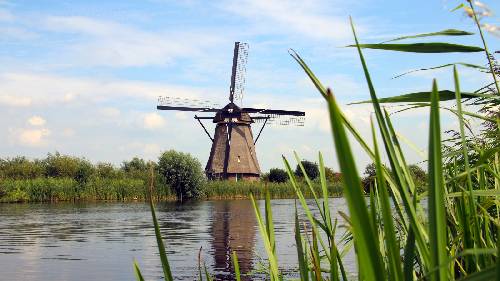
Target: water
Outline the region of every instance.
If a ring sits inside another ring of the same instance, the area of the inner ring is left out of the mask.
[[[148,203],[58,203],[56,204],[0,204],[0,280],[83,280],[135,280],[132,263],[135,258],[138,262],[143,274],[147,280],[161,280],[162,273]],[[232,271],[230,254],[233,250],[237,252],[242,272],[258,271],[266,257],[251,202],[247,200],[227,200],[223,201],[203,201],[181,205],[173,203],[161,203],[157,205],[157,217],[166,242],[167,254],[176,280],[195,280],[198,272],[198,254],[201,248],[202,261],[217,280],[232,280]],[[293,229],[294,229],[294,200],[272,200],[272,205],[277,243],[277,250],[280,267],[290,276],[294,276],[297,263]],[[331,202],[332,213],[339,217],[340,225],[342,221],[337,211],[346,212],[345,200],[341,198],[333,198]],[[347,256],[348,270],[354,266],[353,256]],[[250,279],[260,279],[258,272]],[[259,201],[261,210],[264,202]]]

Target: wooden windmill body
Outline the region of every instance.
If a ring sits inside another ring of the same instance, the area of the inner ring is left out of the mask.
[[[215,116],[194,116],[212,142],[210,155],[205,168],[207,178],[212,179],[256,180],[260,178],[261,172],[255,149],[255,145],[267,122],[282,116],[295,116],[280,124],[294,123],[301,126],[305,112],[255,108],[241,108],[234,103],[235,98],[241,99],[245,81],[246,62],[248,53],[248,44],[236,42],[234,50],[232,73],[229,99],[229,103],[222,108],[216,108],[212,106],[199,106],[171,105],[173,99],[160,97],[157,109],[164,110],[192,111],[206,113],[215,113]],[[200,120],[211,120],[215,125],[215,130],[213,138]],[[255,140],[250,126],[256,122],[262,122],[263,124]]]
[[[229,116],[225,118],[222,113],[216,115],[213,121],[216,125],[210,156],[205,169],[206,173],[209,178],[222,178],[247,179],[259,179],[260,173],[260,169],[255,149],[254,140],[251,128],[252,119],[248,113],[241,113],[240,108],[233,103],[229,103],[224,110],[231,110],[236,117]]]

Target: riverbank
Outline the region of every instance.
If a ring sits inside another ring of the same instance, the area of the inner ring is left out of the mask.
[[[4,203],[27,202],[93,201],[144,201],[148,198],[149,184],[145,179],[134,178],[105,179],[96,177],[89,179],[86,183],[81,183],[71,178],[46,178],[24,179],[0,179],[0,202]],[[270,190],[271,197],[277,199],[296,198],[295,190],[290,183],[274,183],[262,181],[251,182],[215,181],[207,181],[203,187],[203,193],[199,200],[246,199],[252,194],[257,198],[263,198],[265,187]],[[176,201],[175,196],[168,185],[158,182],[152,190],[152,194],[158,201]],[[327,185],[330,197],[337,197],[342,195],[342,187],[340,182],[332,182]],[[305,184],[300,187],[306,197],[312,197],[312,193]],[[320,186],[318,182],[314,187],[315,191],[320,193]]]

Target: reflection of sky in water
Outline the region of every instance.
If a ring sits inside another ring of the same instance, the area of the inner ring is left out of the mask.
[[[0,268],[3,279],[12,280],[133,280],[132,261],[137,259],[147,280],[158,280],[162,273],[148,205],[143,203],[59,203],[57,204],[0,204]],[[195,278],[198,268],[198,252],[202,247],[202,259],[210,270],[219,279],[231,279],[230,251],[237,250],[242,271],[256,270],[259,261],[266,258],[250,201],[235,200],[233,201],[207,201],[178,205],[174,203],[160,203],[157,207],[157,214],[167,248],[167,253],[175,276],[185,280],[191,280]],[[291,274],[297,263],[293,231],[294,227],[294,200],[273,200],[272,205],[277,243],[277,249],[280,267]],[[344,199],[331,199],[332,213],[337,214],[339,210],[346,212]],[[347,269],[353,270],[353,256],[347,256]],[[339,229],[338,236],[343,233],[343,229]]]

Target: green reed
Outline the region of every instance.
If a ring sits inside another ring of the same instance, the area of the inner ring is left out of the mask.
[[[97,201],[101,200],[114,201],[129,201],[134,200],[147,201],[147,185],[142,179],[134,178],[109,178],[91,177],[86,183],[80,183],[72,178],[46,178],[24,179],[6,179],[0,180],[0,202],[46,202],[69,201]],[[264,188],[268,188],[272,199],[295,197],[295,188],[289,183],[273,183],[261,181],[248,182],[244,181],[237,182],[233,181],[208,181],[204,186],[202,200],[239,199],[249,199],[251,193],[256,198],[264,198]],[[152,193],[154,199],[172,201],[177,199],[168,185],[158,183]],[[328,194],[335,197],[342,196],[342,186],[340,182],[328,182]],[[306,197],[311,198],[312,194],[304,182],[300,186]],[[319,181],[313,183],[314,189],[318,191],[321,189]]]
[[[275,183],[260,181],[241,181],[237,182],[233,181],[208,181],[204,189],[205,193],[205,198],[210,199],[249,199],[251,194],[255,198],[262,199],[266,196],[264,190],[267,188],[272,199],[276,199],[295,198],[296,194],[294,186],[290,182],[282,183]],[[327,187],[329,196],[337,197],[342,195],[342,186],[340,182],[328,182]],[[300,187],[308,198],[312,198],[312,194],[304,181],[300,185]],[[321,189],[320,181],[312,183],[314,191],[320,191]]]
[[[121,178],[110,179],[96,178],[91,178],[85,183],[80,183],[72,178],[36,178],[34,179],[5,179],[0,181],[0,202],[47,202],[70,201],[96,201],[100,200],[119,201],[128,201],[135,200],[146,201],[147,197],[147,189],[143,179]],[[159,186],[158,190],[155,190],[154,197],[166,200],[173,200],[175,196],[170,195],[170,188],[163,186]]]
[[[342,175],[343,191],[350,214],[342,214],[349,232],[340,240],[336,239],[337,221],[333,221],[328,202],[330,194],[325,176],[322,154],[319,154],[320,172],[319,189],[306,175],[303,181],[298,181],[287,158],[283,160],[298,201],[306,216],[307,226],[302,227],[295,208],[295,237],[300,280],[348,280],[344,267],[343,257],[353,246],[357,264],[357,280],[500,280],[500,250],[498,236],[500,232],[500,147],[483,147],[480,142],[472,145],[479,158],[473,161],[469,156],[466,129],[466,117],[484,119],[489,118],[478,113],[466,113],[462,107],[465,96],[461,91],[459,73],[455,65],[450,76],[454,82],[454,91],[439,91],[437,80],[433,81],[429,91],[404,96],[406,102],[420,102],[424,97],[427,103],[418,105],[429,107],[428,164],[427,191],[419,191],[412,176],[389,113],[381,106],[381,102],[399,102],[402,96],[379,100],[361,48],[372,48],[395,51],[430,52],[472,52],[484,49],[453,44],[360,44],[351,21],[356,48],[361,62],[375,114],[371,124],[373,144],[369,145],[343,113],[332,92],[323,85],[300,56],[292,50],[291,54],[314,84],[327,105],[337,158]],[[271,188],[264,188],[264,215],[260,209],[255,198],[251,196],[259,229],[267,256],[268,268],[267,275],[270,280],[284,280],[276,253],[276,242],[270,204]],[[459,141],[461,149],[457,153],[444,155],[440,114],[444,107],[440,102],[441,98],[450,100],[450,94],[457,104],[453,112],[458,120]],[[376,165],[376,184],[370,191],[368,205],[362,187],[351,145],[349,133]],[[492,95],[468,95],[486,102],[499,99],[497,93]],[[444,35],[438,32],[404,37],[413,38]],[[152,205],[151,205],[158,241],[162,240]],[[306,201],[306,192],[314,199],[313,207],[309,207]],[[382,164],[382,154],[388,159],[389,167]],[[165,255],[162,259],[163,267],[168,266]],[[246,273],[237,271],[235,279]],[[427,202],[427,210],[421,203],[424,198]],[[300,159],[296,154],[296,160],[300,166]],[[212,280],[208,273],[204,279]],[[236,267],[237,257],[232,257]],[[463,36],[465,32],[454,32]],[[376,139],[381,139],[380,147]]]

